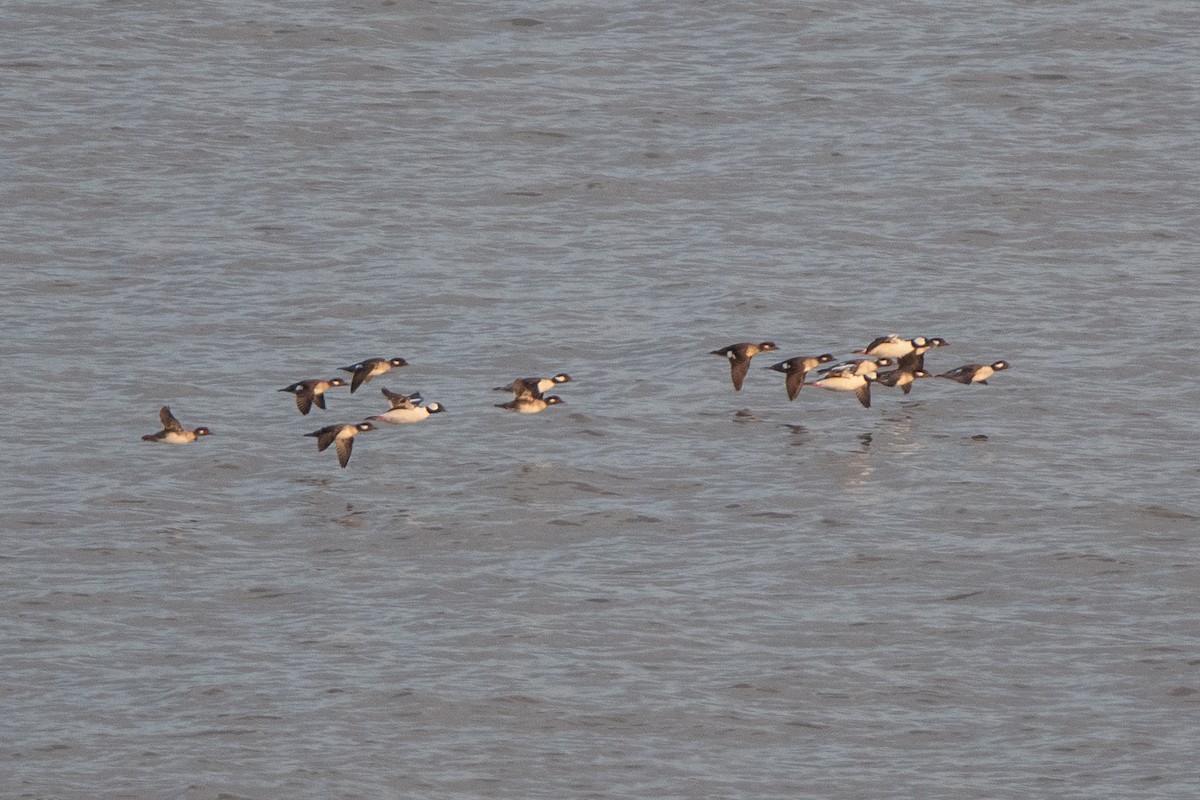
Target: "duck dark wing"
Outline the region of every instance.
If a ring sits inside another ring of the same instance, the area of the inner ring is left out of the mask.
[[[353,447],[353,436],[336,440],[336,450],[338,457],[339,463],[342,468],[346,468],[351,455]]]
[[[160,420],[165,432],[183,432],[182,424],[173,416],[168,406],[163,406],[160,410]]]
[[[369,374],[371,369],[371,365],[363,364],[354,372],[351,382],[350,392],[353,393],[365,382],[369,380]]]
[[[786,388],[789,400],[794,400],[800,392],[804,383],[807,374],[807,370],[795,370],[787,372],[786,383]]]
[[[885,372],[876,372],[876,381],[888,387],[895,387],[901,374],[901,370],[893,370]]]
[[[873,340],[867,347],[863,349],[863,352],[868,352],[885,343],[892,341],[892,337],[890,335],[886,336],[880,336]]]
[[[870,392],[870,381],[855,389],[855,395],[864,408],[870,408],[871,403]]]
[[[514,401],[530,401],[542,399],[542,393],[537,390],[536,385],[532,386],[523,381],[518,381],[513,384]]]
[[[381,388],[381,392],[388,400],[392,409],[401,409],[408,410],[418,407],[414,401],[414,397],[419,397],[419,395],[407,396],[393,391],[386,388]]]
[[[352,394],[361,384],[370,380],[370,374],[376,365],[383,362],[385,360],[377,357],[364,360],[348,367],[340,368],[344,371],[352,373],[351,387],[350,390]]]
[[[516,399],[528,398],[531,399],[541,399],[542,393],[537,389],[540,382],[540,378],[520,378],[514,380],[511,385],[511,389]]]
[[[970,384],[975,373],[976,367],[972,365],[968,365],[938,375],[938,377],[946,378],[964,384]]]
[[[320,394],[314,393],[312,395],[312,402],[317,406],[322,409],[326,409],[325,399],[323,393]]]
[[[295,395],[296,406],[302,415],[307,415],[310,411],[314,397],[308,387],[301,387],[296,390]]]
[[[750,358],[743,356],[730,356],[730,362],[731,378],[735,391],[740,391],[742,387],[749,368]]]
[[[317,440],[318,452],[322,452],[329,447],[330,444],[334,442],[339,431],[338,427],[334,426],[321,429],[305,435],[315,437]]]

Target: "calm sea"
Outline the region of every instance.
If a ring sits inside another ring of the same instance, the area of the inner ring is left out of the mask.
[[[0,247],[6,423],[0,431],[0,796],[7,799],[692,798],[1193,798],[1200,795],[1200,544],[1199,394],[1192,376],[1197,322],[1200,14],[1191,0],[952,3],[762,2],[144,2],[0,5]],[[1005,358],[1014,365],[982,387],[925,379],[908,396],[877,386],[872,408],[813,386],[789,403],[780,375],[760,368],[790,355],[849,351],[891,331],[950,340],[926,358],[932,371]],[[449,410],[423,423],[363,433],[346,470],[302,433],[384,411],[380,386],[421,394]],[[304,418],[280,387],[376,355],[412,362]],[[499,411],[493,385],[565,370],[564,405],[530,417]],[[757,357],[740,394],[710,349],[769,338],[781,352]],[[184,448],[145,444],[161,405],[216,435]]]

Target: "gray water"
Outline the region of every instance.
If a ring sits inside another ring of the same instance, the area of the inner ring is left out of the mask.
[[[1198,418],[1195,380],[1200,15],[1192,2],[903,3],[370,3],[102,2],[0,5],[0,253],[6,385],[0,496],[0,796],[7,798],[1195,798],[1200,792],[1195,746],[1200,710]],[[907,397],[878,386],[872,408],[815,387],[788,403],[781,376],[757,368],[794,354],[848,351],[890,331],[948,338],[927,360],[936,371],[1003,358],[1014,364],[983,387],[925,380]],[[449,409],[423,423],[362,434],[347,470],[302,433],[385,410],[378,386],[419,392]],[[412,362],[305,418],[278,388],[373,355]],[[493,409],[500,382],[566,370],[565,405],[531,417]],[[715,347],[765,338],[778,342],[735,395]],[[148,444],[161,404],[216,435],[183,448]]]

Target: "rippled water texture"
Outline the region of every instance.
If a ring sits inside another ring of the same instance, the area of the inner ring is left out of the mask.
[[[1192,2],[821,3],[373,3],[9,3],[0,7],[0,252],[6,386],[0,494],[0,796],[16,798],[1031,798],[1195,798],[1200,792],[1194,737],[1199,721],[1197,389],[1191,375],[1197,316],[1197,14]],[[1004,358],[1014,365],[981,387],[923,379],[908,396],[877,386],[871,408],[811,386],[789,403],[781,376],[758,368],[795,354],[850,351],[891,330],[951,341],[926,357],[933,371]],[[384,411],[383,385],[448,407],[429,421],[362,434],[346,471],[302,433]],[[279,388],[374,355],[412,362],[303,418]],[[532,416],[502,413],[493,385],[564,370],[563,406]],[[161,405],[216,435],[183,448],[145,444]],[[741,394],[710,349],[769,338],[781,349],[756,358]]]

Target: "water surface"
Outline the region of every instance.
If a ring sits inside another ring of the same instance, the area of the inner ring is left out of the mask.
[[[1196,796],[1198,518],[1196,389],[1187,376],[1195,327],[1197,20],[1189,3],[1008,3],[960,10],[943,4],[581,3],[425,5],[386,1],[342,7],[324,3],[8,5],[0,13],[9,41],[0,60],[5,362],[9,379],[0,494],[3,707],[0,794],[13,797],[1079,798]],[[787,355],[849,351],[891,330],[951,340],[927,359],[938,370],[1004,358],[1015,365],[982,387],[925,380],[908,397],[878,389],[871,409],[811,386],[789,404],[779,375],[755,369],[738,395],[712,348],[770,338]],[[346,471],[302,433],[383,411],[378,385],[422,393],[450,410],[422,424],[364,434]],[[413,362],[304,419],[278,387],[376,355]],[[501,413],[490,389],[514,376],[570,372],[565,405],[531,417]],[[142,443],[163,403],[216,436],[175,449]]]

